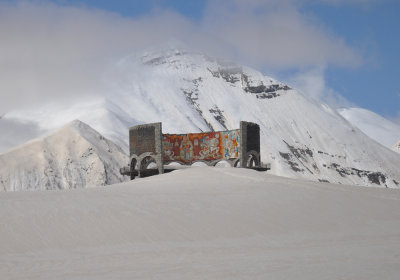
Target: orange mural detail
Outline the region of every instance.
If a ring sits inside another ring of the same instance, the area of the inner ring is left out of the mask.
[[[223,159],[239,158],[240,154],[240,129],[235,130],[218,132],[199,133],[183,134],[162,134],[163,156],[164,161],[177,161],[185,163],[191,163],[195,161],[207,161]]]

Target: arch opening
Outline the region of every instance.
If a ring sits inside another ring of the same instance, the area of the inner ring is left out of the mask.
[[[231,167],[231,163],[229,161],[225,160],[221,160],[217,161],[214,165],[215,167],[226,168]]]
[[[152,156],[147,156],[143,158],[140,163],[140,171],[139,176],[141,177],[145,177],[153,175],[159,174],[159,169],[158,171],[156,159]]]
[[[191,164],[191,166],[196,167],[203,167],[208,166],[207,162],[199,160],[194,162]]]
[[[251,167],[250,168],[259,166],[259,159],[253,152],[249,152],[247,156],[246,163],[247,167]]]

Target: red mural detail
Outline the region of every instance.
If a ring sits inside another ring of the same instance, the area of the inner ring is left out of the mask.
[[[163,134],[162,142],[164,154],[163,159],[166,161],[179,161],[185,163],[189,163],[200,160],[207,161],[222,159],[238,158],[240,153],[240,130],[231,130],[229,131],[201,133],[185,134]]]

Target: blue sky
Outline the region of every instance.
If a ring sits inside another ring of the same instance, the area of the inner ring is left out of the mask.
[[[2,93],[11,89],[22,94],[15,94],[15,102],[8,105],[12,107],[23,96],[24,87],[12,88],[11,82],[7,88],[7,81],[19,80],[21,75],[29,76],[34,73],[31,83],[37,86],[41,79],[48,81],[49,75],[54,83],[49,82],[44,86],[38,86],[37,92],[52,94],[55,87],[65,84],[65,93],[90,89],[91,80],[95,84],[95,71],[100,67],[96,61],[99,57],[109,59],[121,57],[133,51],[174,38],[192,47],[217,55],[223,55],[256,68],[267,74],[288,82],[309,94],[337,106],[356,105],[376,112],[400,123],[400,87],[398,82],[400,71],[400,34],[400,1],[354,0],[280,0],[230,0],[187,1],[179,0],[122,1],[90,0],[83,1],[71,0],[56,0],[51,1],[0,1],[0,34],[6,43],[3,59],[20,66],[4,74]],[[50,61],[53,54],[55,58],[65,57],[65,61],[59,61],[61,74],[57,75],[54,66],[46,71],[46,65],[40,66],[42,74],[24,69]],[[86,82],[76,75],[78,71],[88,74]],[[26,45],[35,46],[36,53],[24,49]],[[72,83],[81,88],[69,88]],[[38,97],[38,93],[30,95]],[[10,37],[12,31],[16,32]]]
[[[309,11],[318,16],[332,31],[341,36],[351,45],[360,50],[363,56],[363,64],[355,69],[330,67],[326,73],[327,85],[335,89],[352,102],[362,107],[375,111],[384,116],[395,117],[400,111],[400,86],[397,82],[400,72],[400,57],[399,53],[400,47],[400,1],[387,2],[383,1],[379,3],[372,3],[365,8],[358,5],[342,6],[333,6],[315,5],[310,7]]]

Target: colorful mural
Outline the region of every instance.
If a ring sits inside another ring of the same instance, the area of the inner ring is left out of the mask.
[[[162,134],[163,156],[163,161],[177,161],[185,163],[190,163],[201,160],[208,161],[222,159],[226,159],[239,158],[240,154],[240,131],[239,129],[233,130],[217,132],[198,133],[186,134]]]

